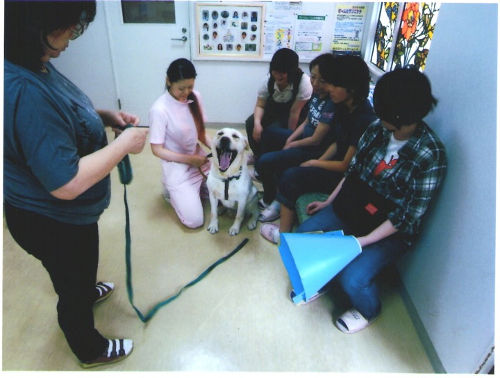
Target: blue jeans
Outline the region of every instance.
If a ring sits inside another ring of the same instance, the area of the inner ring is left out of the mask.
[[[265,129],[262,135],[262,150],[263,154],[260,156],[255,164],[255,168],[262,182],[264,192],[263,199],[266,203],[270,203],[275,199],[279,180],[283,171],[291,167],[299,166],[303,162],[318,157],[319,152],[312,149],[298,148],[282,149],[288,137],[293,133],[290,129],[272,128]]]
[[[261,147],[262,141],[261,137],[261,143],[257,143],[253,138],[254,120],[254,114],[250,115],[245,122],[245,127],[248,141],[251,149],[255,156],[255,157],[259,157],[262,153]],[[274,128],[287,129],[288,126],[287,123],[277,120],[265,126],[264,130]]]
[[[276,198],[279,202],[291,210],[295,209],[295,205],[297,200],[302,194],[315,192],[319,192],[329,194],[333,191],[343,177],[343,173],[331,171],[322,168],[314,167],[294,167],[286,169],[282,174],[278,186],[278,191]]]
[[[347,295],[353,307],[359,311],[368,321],[377,316],[381,310],[381,305],[378,288],[375,279],[379,272],[388,265],[395,262],[408,248],[406,243],[400,238],[398,234],[394,234],[380,241],[364,247],[361,253],[350,263],[335,277],[335,281],[339,283],[343,290]],[[343,230],[346,235],[350,235],[349,229],[344,223],[335,213],[331,204],[308,219],[297,228],[297,232],[324,231]]]

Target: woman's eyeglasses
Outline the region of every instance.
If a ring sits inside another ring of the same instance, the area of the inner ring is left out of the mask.
[[[74,40],[80,36],[81,36],[88,26],[89,25],[88,22],[82,21],[80,21],[75,27],[72,32],[72,34],[70,38],[70,40]]]
[[[87,18],[87,12],[83,11],[80,17],[80,21],[79,22],[75,27],[70,38],[70,40],[74,40],[83,34],[83,33],[87,28],[89,24],[89,20]]]

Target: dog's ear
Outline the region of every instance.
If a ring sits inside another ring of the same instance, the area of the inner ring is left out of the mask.
[[[244,139],[245,148],[244,148],[246,152],[250,152],[250,148],[249,143],[247,137],[242,138]]]

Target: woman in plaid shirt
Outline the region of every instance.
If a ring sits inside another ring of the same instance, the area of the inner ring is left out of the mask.
[[[345,176],[326,201],[309,203],[307,210],[313,216],[300,225],[296,232],[344,230],[345,234],[356,235],[363,252],[354,260],[335,278],[349,298],[352,308],[337,319],[336,325],[342,332],[352,333],[365,329],[382,311],[375,278],[382,268],[398,259],[412,244],[418,234],[423,217],[445,175],[446,169],[445,148],[437,136],[422,120],[437,103],[431,92],[431,86],[425,75],[414,69],[398,69],[384,75],[377,83],[374,93],[374,108],[379,120],[370,125],[360,140],[357,153],[350,164]]]

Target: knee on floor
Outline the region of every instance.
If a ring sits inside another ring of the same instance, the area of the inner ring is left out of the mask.
[[[201,218],[189,219],[181,219],[182,224],[187,227],[191,229],[196,229],[202,227],[204,223],[204,220],[202,216]]]

